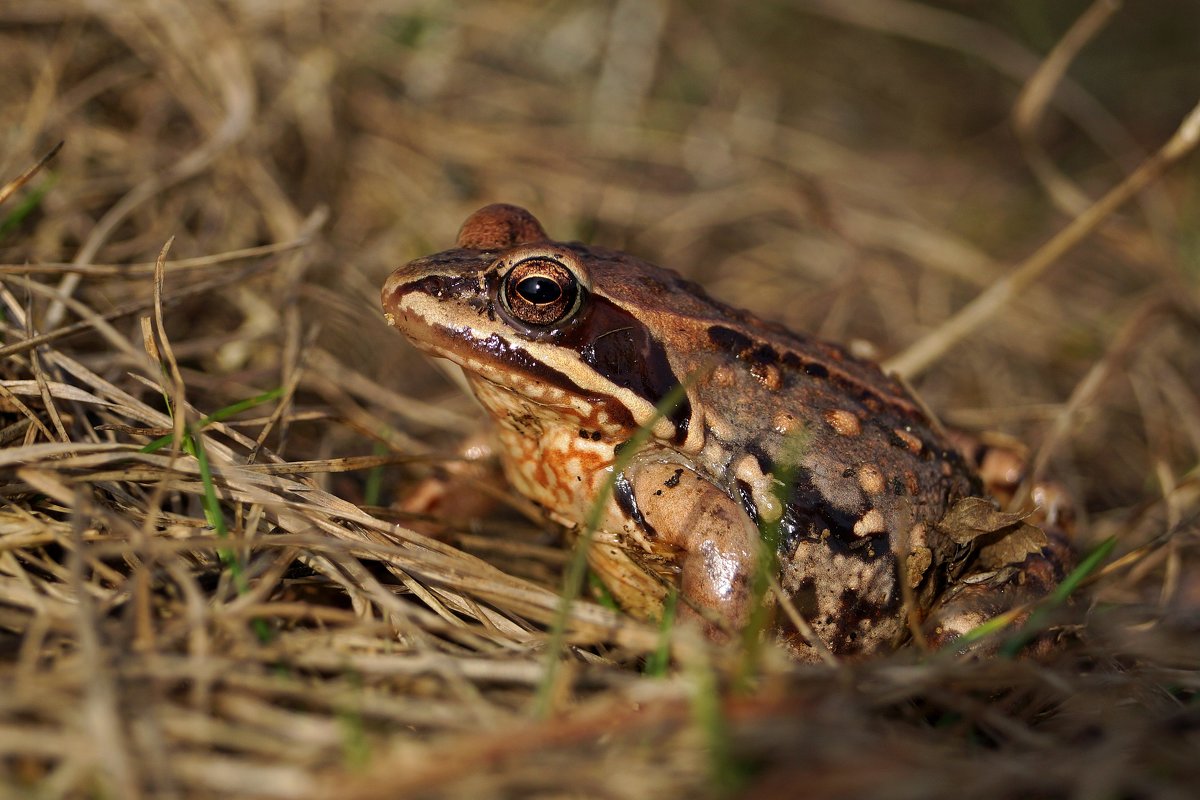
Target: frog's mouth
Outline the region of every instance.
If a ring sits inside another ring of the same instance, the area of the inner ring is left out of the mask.
[[[403,284],[385,289],[385,315],[389,324],[401,332],[414,346],[431,356],[444,359],[460,367],[472,383],[482,381],[518,396],[554,415],[584,421],[603,417],[608,426],[615,425],[633,430],[637,426],[627,408],[615,399],[585,389],[561,371],[546,364],[516,341],[477,326],[444,323],[446,304],[452,304],[469,316],[474,316],[464,305],[462,295],[444,300],[431,295],[426,288]]]
[[[691,405],[685,400],[667,418],[659,417],[655,405],[677,382],[661,344],[631,315],[603,298],[596,298],[586,321],[560,335],[528,339],[514,333],[494,310],[485,278],[481,276],[422,272],[418,261],[394,272],[385,284],[382,299],[387,321],[426,353],[452,361],[468,373],[520,395],[532,402],[586,419],[599,415],[612,424],[632,428],[652,419],[655,437],[681,444],[688,439]]]
[[[492,382],[516,389],[535,380],[577,395],[587,394],[582,388],[560,371],[546,364],[517,343],[512,343],[498,331],[486,288],[477,277],[437,274],[414,277],[410,275],[413,264],[394,272],[383,288],[383,306],[387,323],[401,332],[417,347],[428,354],[452,361],[468,372],[476,374]],[[473,324],[462,324],[462,319],[474,320]]]

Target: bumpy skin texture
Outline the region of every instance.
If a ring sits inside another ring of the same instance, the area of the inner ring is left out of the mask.
[[[702,289],[671,271],[605,248],[550,241],[533,215],[515,206],[490,205],[463,224],[457,247],[407,264],[391,274],[381,294],[387,320],[419,347],[462,366],[476,395],[497,422],[501,462],[510,483],[565,525],[580,526],[612,467],[615,450],[655,417],[655,406],[681,381],[687,385],[686,400],[652,425],[653,438],[619,477],[591,552],[591,564],[623,607],[644,618],[657,615],[668,584],[677,582],[692,616],[704,617],[714,638],[733,632],[746,619],[760,525],[779,523],[779,583],[799,612],[834,654],[866,654],[892,645],[907,634],[904,594],[919,619],[933,614],[952,630],[979,616],[977,591],[965,611],[936,604],[971,567],[970,549],[939,532],[936,524],[957,500],[982,493],[979,479],[954,446],[938,432],[899,383],[835,345],[806,338],[711,299]],[[1029,564],[990,577],[987,613],[1050,586],[1059,570],[1051,557],[1036,553],[1038,578],[1017,591]],[[779,638],[800,659],[816,658],[816,649],[778,615]]]

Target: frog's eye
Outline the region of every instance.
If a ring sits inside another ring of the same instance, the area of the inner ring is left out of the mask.
[[[505,308],[511,315],[524,324],[534,326],[548,326],[563,322],[577,310],[581,294],[578,280],[574,274],[562,264],[549,258],[539,257],[524,260],[515,265],[502,279],[500,298]]]

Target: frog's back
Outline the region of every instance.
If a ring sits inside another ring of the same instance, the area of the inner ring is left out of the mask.
[[[675,375],[693,375],[692,425],[703,419],[697,458],[711,479],[740,501],[757,524],[778,522],[781,581],[803,614],[837,653],[870,652],[901,634],[902,573],[922,608],[930,602],[943,578],[934,567],[952,558],[954,545],[940,540],[932,527],[958,499],[981,492],[977,477],[906,390],[877,367],[834,344],[813,340],[718,301],[671,270],[652,265],[622,253],[571,244],[588,263],[595,283],[613,303],[626,307],[655,337],[668,342]],[[798,650],[808,647],[797,634],[793,643]]]

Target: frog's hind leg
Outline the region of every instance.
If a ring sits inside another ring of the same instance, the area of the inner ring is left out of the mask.
[[[1006,629],[1013,630],[1027,619],[1034,603],[1049,594],[1062,580],[1070,564],[1071,552],[1069,544],[1061,535],[1047,531],[1048,544],[1019,563],[996,570],[969,572],[957,580],[933,606],[923,626],[927,643],[934,650],[943,649],[977,627],[1005,613],[1016,612]],[[962,649],[986,654],[994,651],[1001,641],[1000,637],[990,637],[979,645]],[[1050,643],[1038,641],[1043,646]]]
[[[1046,535],[1046,543],[1039,551],[1029,554],[1022,562],[994,570],[969,570],[960,576],[932,608],[923,626],[929,643],[935,650],[950,645],[969,631],[1002,614],[1016,611],[1009,630],[1027,620],[1031,605],[1054,590],[1074,564],[1075,557],[1072,542],[1075,515],[1073,500],[1065,488],[1055,482],[1040,482],[1031,488],[1027,504],[1030,515],[1026,521],[1042,529]],[[966,459],[977,469],[988,495],[997,500],[1002,507],[1010,507],[1027,476],[1027,454],[1022,444],[1000,437],[973,438],[956,433],[952,437]],[[995,648],[1000,640],[994,636],[979,649],[984,652]],[[1049,646],[1049,640],[1043,639],[1034,644],[1043,647]]]

